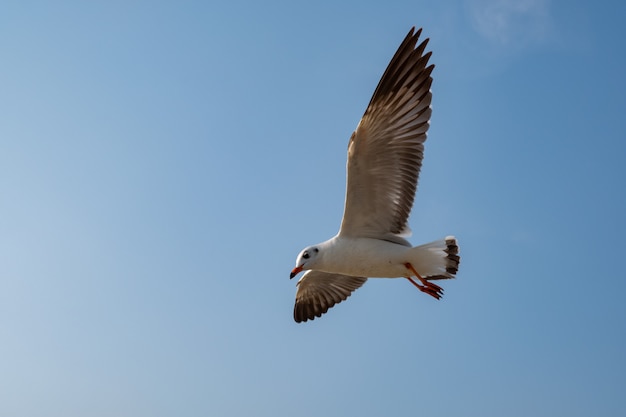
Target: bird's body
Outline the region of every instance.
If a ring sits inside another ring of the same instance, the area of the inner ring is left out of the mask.
[[[338,235],[331,239],[316,245],[320,252],[311,268],[319,271],[354,276],[360,276],[372,278],[393,278],[406,277],[408,272],[405,263],[411,263],[422,277],[443,275],[447,273],[443,264],[438,262],[433,262],[433,257],[437,260],[445,255],[445,241],[438,241],[431,244],[414,247],[400,243],[371,238],[345,237]]]
[[[435,66],[427,64],[432,53],[424,53],[428,39],[416,46],[421,30],[414,34],[414,27],[401,44],[382,77],[363,116],[351,137],[348,146],[347,183],[344,213],[339,234],[328,240],[301,250],[290,278],[302,271],[307,271],[298,282],[294,317],[297,322],[311,320],[324,314],[331,307],[344,300],[369,278],[407,278],[420,290],[438,299],[442,296],[443,289],[430,281],[455,277],[459,265],[458,247],[453,236],[413,248],[406,238],[410,233],[408,218],[412,207],[423,157],[424,144],[431,114],[431,72]]]

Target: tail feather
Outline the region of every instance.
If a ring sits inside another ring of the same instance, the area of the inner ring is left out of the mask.
[[[460,262],[459,249],[456,238],[452,236],[449,236],[444,239],[418,246],[414,248],[415,259],[413,264],[422,277],[428,280],[450,279],[455,277]]]

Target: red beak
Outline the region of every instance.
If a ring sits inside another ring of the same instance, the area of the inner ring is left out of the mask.
[[[304,269],[300,266],[298,266],[293,269],[290,274],[290,279],[294,278],[294,277],[299,273]]]

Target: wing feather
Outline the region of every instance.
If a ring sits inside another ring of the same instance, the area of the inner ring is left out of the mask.
[[[402,237],[408,233],[408,218],[413,204],[423,157],[424,144],[432,111],[430,106],[432,97],[430,90],[434,65],[427,65],[432,52],[424,53],[428,39],[416,46],[421,30],[415,32],[412,28],[387,67],[357,128],[350,139],[348,149],[346,201],[340,234],[345,236],[381,238],[407,244]]]
[[[363,285],[367,279],[363,277],[357,277],[311,270],[306,272],[298,282],[297,287],[296,299],[294,309],[294,318],[297,323],[315,319],[315,317],[320,317],[336,304],[347,299],[351,293]]]

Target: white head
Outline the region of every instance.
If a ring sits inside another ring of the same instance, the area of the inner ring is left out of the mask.
[[[307,270],[312,269],[319,254],[321,250],[316,246],[309,246],[301,251],[297,258],[296,267],[292,271],[290,275],[290,279],[294,278],[297,274],[303,270]]]

